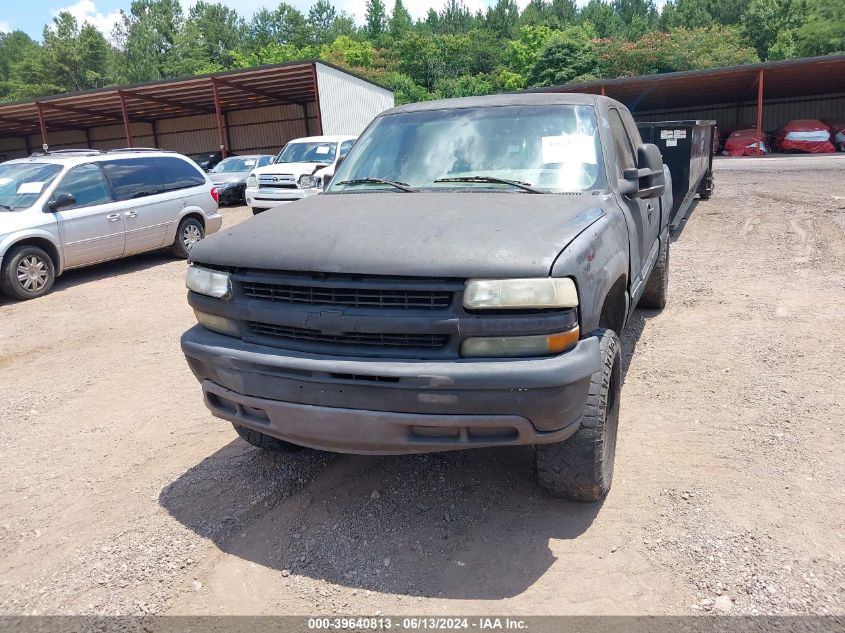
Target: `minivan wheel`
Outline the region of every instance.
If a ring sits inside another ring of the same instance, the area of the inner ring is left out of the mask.
[[[243,426],[238,425],[233,423],[233,427],[241,438],[251,445],[261,449],[277,452],[293,452],[304,449],[301,446],[284,441]]]
[[[12,248],[4,257],[2,267],[0,271],[0,289],[3,293],[11,298],[22,300],[33,299],[47,294],[52,288],[55,278],[55,266],[49,255],[41,248],[30,245],[23,245]]]
[[[186,217],[181,221],[177,230],[176,238],[172,246],[172,250],[175,255],[180,258],[187,258],[194,245],[204,237],[204,229],[202,223],[194,217]]]
[[[579,430],[566,441],[536,446],[536,469],[540,485],[552,495],[579,502],[596,502],[605,498],[610,488],[613,475],[621,390],[621,347],[618,337],[612,330],[598,329],[591,334],[599,339],[602,366],[591,377],[588,399],[583,412]]]

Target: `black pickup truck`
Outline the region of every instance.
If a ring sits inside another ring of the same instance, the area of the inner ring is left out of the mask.
[[[657,146],[644,143],[626,106],[606,97],[571,94],[516,94],[428,102],[395,108],[378,116],[357,142],[323,194],[256,217],[201,241],[191,252],[186,286],[199,323],[182,336],[182,348],[214,415],[232,422],[243,440],[262,448],[288,451],[302,446],[347,453],[394,454],[512,445],[534,445],[539,483],[551,493],[575,500],[598,501],[607,494],[612,480],[621,387],[620,333],[636,304],[659,310],[666,303],[669,255],[670,176]]]

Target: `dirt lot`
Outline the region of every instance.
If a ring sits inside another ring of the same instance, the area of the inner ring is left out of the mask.
[[[614,488],[605,503],[591,507],[556,501],[537,492],[530,448],[386,458],[330,455],[307,451],[292,457],[267,455],[239,441],[230,426],[209,416],[179,349],[178,337],[194,320],[184,298],[183,264],[160,252],[64,275],[50,296],[27,303],[0,302],[0,613],[213,613],[553,614],[634,613],[845,613],[845,461],[842,438],[845,403],[845,156],[719,160],[716,195],[697,207],[672,249],[669,307],[661,313],[637,311],[624,336],[627,360]],[[246,219],[247,210],[227,208],[223,211],[230,225]]]

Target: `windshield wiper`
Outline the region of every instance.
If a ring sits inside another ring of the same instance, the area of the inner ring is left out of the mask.
[[[462,182],[491,183],[496,183],[507,184],[524,190],[531,193],[540,194],[549,193],[536,188],[529,183],[501,178],[493,176],[476,175],[474,176],[466,176],[442,178],[434,180],[435,183]]]
[[[7,211],[14,211],[13,207],[4,204],[0,204],[0,209]]]
[[[406,183],[379,178],[373,177],[366,177],[364,178],[360,178],[341,181],[337,183],[338,185],[348,184],[352,185],[357,184],[386,184],[392,186],[397,189],[406,192],[416,192],[416,190]]]

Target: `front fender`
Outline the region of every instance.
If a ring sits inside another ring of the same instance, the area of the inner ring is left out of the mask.
[[[628,278],[629,265],[627,228],[620,213],[610,211],[575,238],[559,255],[552,269],[552,277],[573,277],[578,288],[579,300],[580,325],[583,333],[589,332],[598,327],[604,300],[614,283],[621,277]]]
[[[55,268],[57,276],[62,273],[64,266],[64,257],[62,245],[56,235],[45,229],[39,228],[34,228],[23,231],[16,232],[5,236],[0,237],[0,262],[4,258],[9,249],[18,243],[30,239],[41,239],[50,243],[54,248],[57,259]]]

